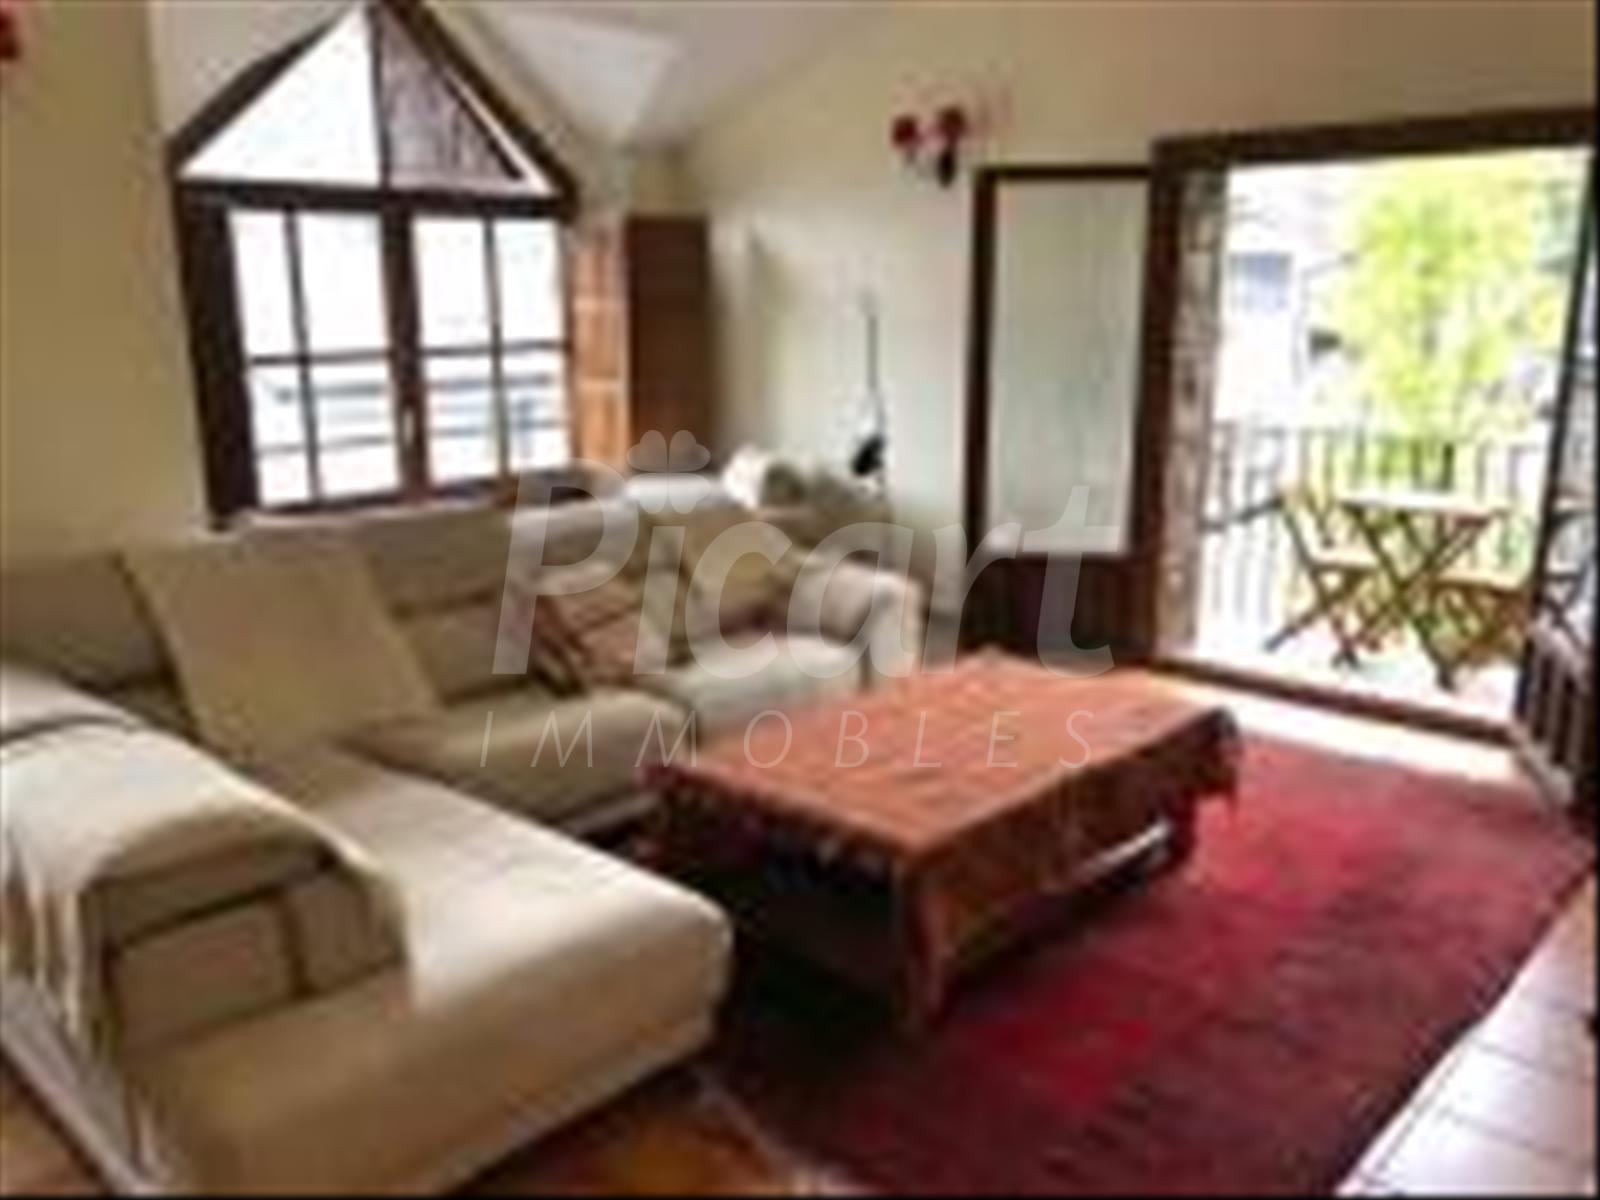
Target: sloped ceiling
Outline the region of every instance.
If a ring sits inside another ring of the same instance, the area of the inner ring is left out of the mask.
[[[487,36],[590,138],[613,147],[647,148],[673,144],[845,30],[882,0],[446,0],[452,25],[467,21]],[[349,0],[150,0],[152,43],[164,128],[174,130],[241,67],[347,7]]]
[[[578,124],[593,136],[618,146],[651,146],[676,142],[773,76],[815,52],[872,7],[869,0],[513,0],[468,0],[478,17],[525,63]]]

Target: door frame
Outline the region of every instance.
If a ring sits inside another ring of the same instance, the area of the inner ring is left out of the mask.
[[[1515,754],[1548,797],[1592,822],[1596,814],[1594,787],[1596,764],[1593,689],[1593,653],[1600,644],[1600,606],[1592,611],[1586,655],[1589,676],[1541,647],[1538,628],[1546,613],[1549,558],[1560,523],[1556,513],[1562,490],[1563,461],[1579,386],[1579,363],[1585,338],[1585,310],[1596,304],[1596,202],[1600,197],[1600,165],[1592,153],[1585,188],[1579,249],[1569,287],[1569,300],[1555,415],[1552,424],[1531,585],[1530,632],[1519,666],[1514,703],[1506,728]]]
[[[989,473],[991,382],[999,230],[997,220],[1001,188],[1010,185],[1081,183],[1139,183],[1147,190],[1146,250],[1139,341],[1141,362],[1135,379],[1134,460],[1130,491],[1128,543],[1125,552],[1079,554],[1079,599],[1089,598],[1083,609],[1074,609],[1074,629],[1083,615],[1092,637],[1108,637],[1116,654],[1142,658],[1150,652],[1133,629],[1117,629],[1108,624],[1110,614],[1143,602],[1137,597],[1143,582],[1145,488],[1149,486],[1147,454],[1148,379],[1144,376],[1152,333],[1150,326],[1150,239],[1155,228],[1155,175],[1149,163],[1104,161],[1076,163],[1025,162],[987,165],[975,170],[967,331],[963,523],[969,555],[975,553],[985,533]],[[1036,639],[1038,612],[1036,590],[1042,588],[1047,556],[1020,554],[993,565],[977,587],[981,634],[1018,646]]]
[[[1139,625],[1135,640],[1151,647],[1151,663],[1162,668],[1343,711],[1494,742],[1507,741],[1510,713],[1496,719],[1205,661],[1161,646],[1156,600],[1158,575],[1165,538],[1163,500],[1170,447],[1172,360],[1178,304],[1175,284],[1181,264],[1181,196],[1185,179],[1193,172],[1292,163],[1306,164],[1416,156],[1585,147],[1594,155],[1597,116],[1593,107],[1564,106],[1499,110],[1465,114],[1403,117],[1369,121],[1177,135],[1156,141],[1152,153],[1152,212],[1147,319],[1146,387],[1141,398],[1141,467],[1144,480],[1137,495],[1148,507],[1136,515],[1143,553],[1141,603],[1133,618]]]

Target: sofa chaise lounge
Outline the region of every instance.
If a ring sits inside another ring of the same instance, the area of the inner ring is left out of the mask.
[[[509,552],[520,523],[537,525],[542,569],[594,561],[599,506],[583,504],[519,513],[461,506],[314,520],[305,528],[355,548],[384,616],[430,693],[426,707],[261,756],[226,755],[208,743],[172,649],[175,631],[155,616],[124,555],[106,554],[15,570],[0,585],[0,780],[7,806],[4,926],[0,926],[0,1034],[8,1053],[116,1188],[129,1191],[435,1191],[459,1184],[518,1146],[696,1051],[710,1035],[729,969],[729,928],[711,904],[589,844],[639,817],[652,803],[634,781],[652,732],[703,736],[760,712],[863,686],[916,650],[919,600],[913,587],[850,561],[773,572],[787,593],[815,590],[822,616],[816,635],[782,634],[774,661],[743,673],[683,660],[656,674],[565,695],[534,674],[495,670]],[[113,1036],[97,1041],[68,1019],[61,980],[18,951],[41,892],[38,845],[71,845],[71,817],[118,798],[131,832],[92,882],[97,907],[51,909],[102,988]],[[151,858],[145,794],[227,817],[285,800],[321,839],[311,851],[217,843],[211,856]],[[594,756],[540,754],[552,730],[569,743],[586,721]],[[381,880],[387,903],[350,915],[365,869]],[[692,544],[703,520],[723,530],[738,519],[722,512],[669,517]],[[646,519],[621,555],[636,565],[656,520]]]

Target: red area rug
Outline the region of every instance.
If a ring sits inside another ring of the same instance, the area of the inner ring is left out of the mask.
[[[1103,898],[1044,941],[973,978],[935,1031],[919,1043],[897,1040],[880,1016],[810,976],[761,970],[729,1015],[720,1074],[762,1123],[796,1149],[870,1187],[907,1192],[1056,1193],[1330,1192],[1441,1053],[1495,1000],[1588,867],[1592,850],[1564,821],[1514,789],[1419,773],[1275,742],[1251,741],[1238,808],[1209,807],[1198,856],[1182,873]]]

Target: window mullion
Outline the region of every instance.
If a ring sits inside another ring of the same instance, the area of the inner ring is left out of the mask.
[[[486,218],[483,223],[490,340],[491,386],[496,441],[497,475],[506,479],[511,473],[509,399],[506,393],[501,289],[496,224],[493,218]]]
[[[382,214],[383,263],[390,342],[390,357],[402,472],[402,490],[412,495],[424,494],[430,486],[427,446],[426,388],[421,345],[421,324],[411,212],[392,206]]]
[[[308,488],[313,501],[320,501],[324,494],[322,481],[311,362],[308,307],[304,279],[298,210],[286,209],[284,215],[290,289],[291,322],[296,354],[301,413],[306,452]]]

